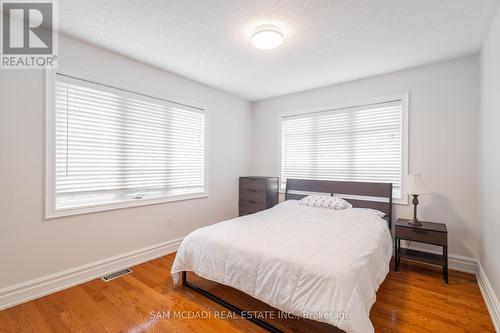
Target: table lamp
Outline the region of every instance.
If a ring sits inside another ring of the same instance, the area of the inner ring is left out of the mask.
[[[422,224],[417,218],[417,206],[419,203],[418,196],[424,194],[428,194],[429,192],[427,188],[424,183],[420,174],[414,174],[408,176],[408,180],[407,184],[408,194],[411,194],[413,197],[412,203],[414,206],[414,212],[413,219],[408,222],[411,225],[417,226],[421,226]]]

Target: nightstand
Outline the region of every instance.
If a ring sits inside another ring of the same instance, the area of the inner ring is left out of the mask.
[[[398,219],[395,225],[395,270],[398,271],[401,257],[402,258],[434,265],[441,266],[443,270],[443,277],[446,283],[448,283],[448,265],[447,242],[447,230],[446,225],[441,223],[425,222],[421,221],[423,226],[416,226],[408,224],[409,220],[407,219]],[[401,248],[400,243],[400,239],[441,246],[443,250],[442,255],[411,249]]]

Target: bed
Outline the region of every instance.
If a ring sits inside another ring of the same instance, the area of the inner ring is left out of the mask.
[[[392,210],[392,184],[288,179],[285,194],[285,201],[272,208],[253,214],[226,221],[196,230],[186,237],[178,250],[171,272],[175,283],[197,291],[237,313],[242,313],[241,309],[201,288],[187,281],[186,271],[191,271],[201,277],[239,290],[285,313],[326,323],[346,332],[374,332],[369,317],[370,308],[375,301],[376,291],[387,275],[392,254],[392,240],[390,231]],[[310,193],[336,194],[343,197],[353,205],[352,209],[336,210],[299,205],[298,200]],[[244,317],[271,332],[282,332],[265,321],[248,315]],[[384,219],[369,209],[375,209],[385,214]]]

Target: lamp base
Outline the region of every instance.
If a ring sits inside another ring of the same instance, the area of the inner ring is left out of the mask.
[[[419,204],[418,195],[419,194],[411,194],[413,195],[413,199],[412,202],[414,206],[414,214],[413,219],[408,222],[408,224],[415,226],[422,226],[422,224],[417,218],[417,205]]]
[[[422,226],[422,223],[419,221],[415,219],[413,220],[408,221],[409,226],[410,225],[417,226]]]

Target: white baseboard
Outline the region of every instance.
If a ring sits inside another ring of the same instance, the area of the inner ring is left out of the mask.
[[[469,257],[457,255],[449,255],[449,269],[453,269],[454,270],[472,274],[476,274],[477,270],[478,264],[477,260]]]
[[[491,285],[480,263],[479,262],[477,273],[477,278],[480,289],[486,304],[492,320],[495,327],[496,332],[500,332],[500,304],[496,294],[495,294]]]
[[[46,276],[0,289],[0,310],[10,307],[65,289],[94,279],[99,277],[124,268],[132,266],[166,255],[176,251],[182,242],[182,238],[176,239],[116,256]]]

